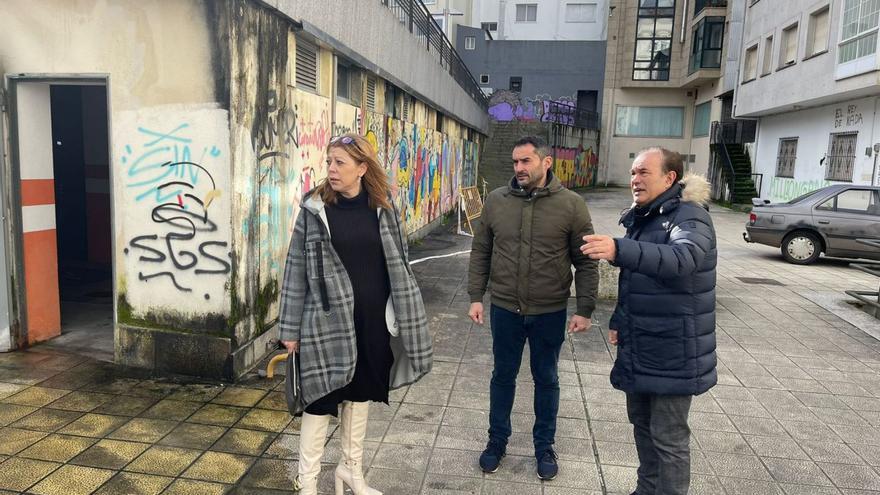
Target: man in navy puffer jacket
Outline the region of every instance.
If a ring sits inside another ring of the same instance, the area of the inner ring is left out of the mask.
[[[715,231],[705,205],[709,195],[709,186],[704,178],[692,175],[684,178],[682,155],[662,148],[650,148],[640,153],[633,163],[631,185],[634,205],[622,215],[621,222],[627,230],[624,238],[595,235],[586,236],[582,252],[594,259],[605,259],[620,268],[618,303],[609,325],[609,341],[618,346],[617,358],[611,373],[611,385],[626,393],[628,417],[633,426],[639,462],[637,488],[633,495],[685,495],[688,491],[690,478],[689,429],[687,422],[692,396],[704,393],[716,384],[715,297],[717,252]]]

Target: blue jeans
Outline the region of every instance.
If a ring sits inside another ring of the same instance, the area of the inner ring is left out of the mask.
[[[534,397],[535,422],[533,429],[533,440],[536,454],[550,448],[554,443],[559,402],[558,362],[561,347],[565,340],[566,310],[545,314],[524,316],[492,305],[490,311],[493,346],[494,367],[490,387],[489,439],[505,446],[512,432],[510,417],[515,397],[516,381],[520,366],[525,342],[529,342],[531,372],[535,386]]]
[[[688,419],[692,396],[676,395],[663,395],[626,393],[628,417],[634,428],[634,436],[639,460],[637,494],[642,495],[686,495],[689,489],[690,477],[690,454],[689,447],[690,431]]]

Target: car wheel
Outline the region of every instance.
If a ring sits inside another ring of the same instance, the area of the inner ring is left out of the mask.
[[[821,252],[821,242],[816,234],[804,231],[790,233],[783,241],[781,248],[782,254],[785,260],[791,263],[805,265],[815,262],[818,258]]]

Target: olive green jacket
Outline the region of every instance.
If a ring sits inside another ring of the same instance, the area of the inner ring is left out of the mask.
[[[572,264],[575,268],[574,276],[577,299],[577,314],[589,318],[595,308],[598,289],[598,264],[581,253],[582,236],[594,233],[587,205],[580,195],[563,187],[559,180],[549,170],[547,186],[530,191],[519,188],[514,178],[509,185],[493,190],[487,197],[475,232],[470,259],[468,290],[471,302],[482,302],[488,283],[492,303],[507,310],[525,315],[535,315],[558,311],[566,308],[572,281]]]

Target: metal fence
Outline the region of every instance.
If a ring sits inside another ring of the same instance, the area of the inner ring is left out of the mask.
[[[488,100],[451,43],[434,19],[421,0],[380,0],[381,4],[387,7],[395,16],[425,47],[425,49],[437,58],[441,66],[445,68],[453,78],[483,109],[488,110]]]

